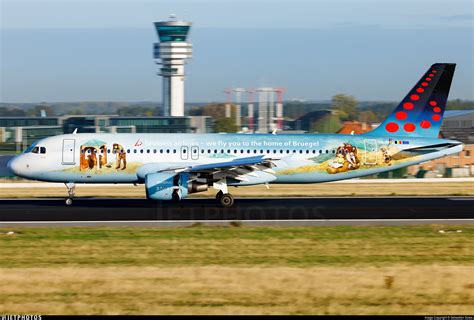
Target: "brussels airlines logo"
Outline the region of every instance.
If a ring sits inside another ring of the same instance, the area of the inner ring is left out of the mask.
[[[142,145],[142,143],[140,139],[138,139],[134,145],[134,146],[138,147]]]

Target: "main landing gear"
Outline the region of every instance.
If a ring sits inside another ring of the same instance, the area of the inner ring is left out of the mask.
[[[225,182],[217,182],[219,183],[214,183],[214,188],[219,190],[217,194],[216,195],[216,199],[221,206],[224,207],[231,207],[234,203],[234,198],[229,192],[228,194],[227,185]]]
[[[74,196],[75,196],[75,184],[73,183],[65,183],[66,187],[68,190],[68,198],[66,198],[65,203],[68,206],[72,205]]]

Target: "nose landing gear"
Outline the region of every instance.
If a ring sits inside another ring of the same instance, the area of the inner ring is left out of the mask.
[[[65,183],[66,187],[68,190],[68,198],[66,198],[65,203],[68,206],[72,205],[74,196],[75,196],[75,184],[73,183]]]

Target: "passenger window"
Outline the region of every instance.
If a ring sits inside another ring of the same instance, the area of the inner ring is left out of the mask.
[[[147,149],[147,153],[150,153],[150,149]]]
[[[138,150],[134,149],[134,153],[137,153],[137,151]]]
[[[143,149],[142,150],[141,148],[140,153],[143,153]]]
[[[130,149],[127,149],[127,153],[130,153]],[[109,151],[110,151],[110,150],[109,149]]]

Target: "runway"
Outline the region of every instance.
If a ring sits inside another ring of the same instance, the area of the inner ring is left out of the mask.
[[[426,224],[474,224],[474,197],[449,197],[445,198],[433,197],[327,197],[323,198],[246,198],[236,199],[236,204],[230,208],[223,208],[217,205],[215,199],[187,199],[177,203],[149,201],[142,199],[117,199],[77,198],[71,207],[66,207],[62,198],[50,199],[0,199],[0,227],[15,226],[138,226],[187,226],[197,223],[209,225],[226,225],[238,221],[243,225],[282,226],[333,225],[403,225]]]

